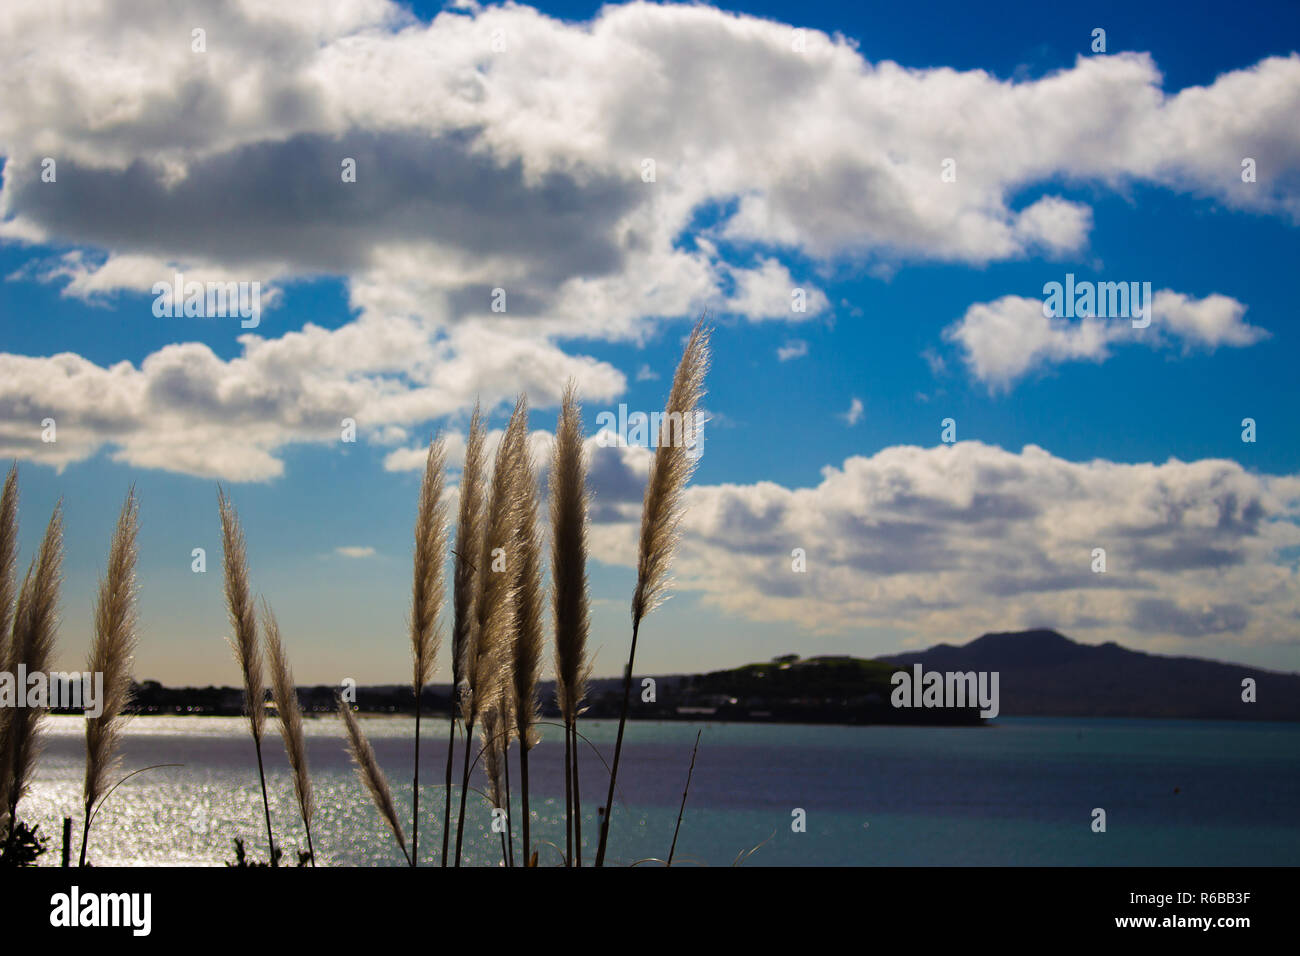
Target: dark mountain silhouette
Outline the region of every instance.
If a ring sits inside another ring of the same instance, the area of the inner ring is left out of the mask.
[[[656,676],[657,694],[653,703],[641,700],[640,673],[632,696],[631,717],[649,719],[699,719],[842,723],[980,723],[976,710],[895,708],[890,703],[893,673],[919,662],[927,672],[998,671],[1000,716],[1085,716],[1300,721],[1300,675],[1195,658],[1160,656],[1127,649],[1112,642],[1098,646],[1081,644],[1049,629],[1020,632],[987,634],[960,647],[942,643],[927,650],[865,660],[841,655],[801,659],[792,653],[766,662],[702,674]],[[240,714],[243,707],[243,690],[233,687],[167,688],[152,680],[135,685],[134,713]],[[413,713],[413,699],[409,685],[357,686],[355,704],[367,713]],[[614,718],[621,712],[622,678],[593,678],[589,685],[587,718]],[[307,714],[328,714],[335,709],[336,686],[299,686],[300,705]],[[433,683],[421,696],[425,713],[445,713],[452,703],[451,685]],[[540,688],[541,711],[550,718],[555,714],[553,684],[545,681]],[[1256,703],[1242,702],[1242,679],[1256,680]]]
[[[1300,721],[1300,675],[1268,671],[1254,667],[1195,658],[1161,656],[1127,649],[1113,642],[1097,645],[1083,645],[1049,629],[987,634],[960,647],[942,643],[924,651],[886,656],[878,660],[909,667],[918,662],[928,671],[999,671],[1001,714],[1009,716],[1086,716]],[[1256,680],[1256,703],[1242,702],[1243,678]]]

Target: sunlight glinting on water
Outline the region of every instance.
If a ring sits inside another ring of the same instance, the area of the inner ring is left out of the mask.
[[[706,723],[674,863],[728,866],[744,855],[745,865],[1175,865],[1283,865],[1300,859],[1300,835],[1292,809],[1300,800],[1300,727],[1291,724],[1105,719],[1003,719],[988,727],[957,728]],[[160,762],[184,764],[138,774],[109,797],[92,829],[89,859],[99,865],[219,865],[234,859],[233,840],[242,837],[253,860],[266,860],[266,837],[253,746],[242,718],[138,717],[124,738],[122,774]],[[697,725],[681,722],[632,722],[628,728],[610,841],[610,863],[662,860],[671,842]],[[400,865],[403,858],[351,767],[336,717],[325,715],[305,720],[315,804],[313,842],[323,865]],[[43,865],[58,865],[63,816],[74,819],[73,857],[80,846],[80,792],[84,763],[83,722],[71,716],[45,720],[47,745],[19,814],[51,838]],[[541,865],[559,865],[564,837],[563,749],[557,729],[543,725],[543,740],[530,754],[532,830]],[[446,722],[426,721],[422,749],[420,863],[437,864],[441,851]],[[404,827],[410,822],[412,718],[367,716],[361,721],[393,789]],[[277,841],[290,862],[305,842],[281,741],[271,721],[264,744],[269,801]],[[464,863],[499,866],[502,850],[485,797],[473,791],[467,803]],[[582,747],[584,857],[590,863],[598,833],[596,811],[608,779],[597,755]],[[605,754],[612,750],[614,723],[592,720],[581,731]],[[1092,807],[1106,807],[1112,826],[1101,838],[1089,826]],[[518,851],[520,808],[516,790],[512,813]],[[483,788],[482,766],[472,773],[471,787]],[[511,748],[512,781],[517,786],[517,748]],[[455,779],[459,782],[463,749],[457,748]],[[801,810],[806,830],[791,824]]]

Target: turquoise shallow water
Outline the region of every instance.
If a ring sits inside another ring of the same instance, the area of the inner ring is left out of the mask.
[[[628,727],[611,839],[611,857],[624,863],[666,856],[697,728],[705,729],[676,854],[681,864],[728,865],[754,846],[744,865],[1294,865],[1300,862],[1300,725],[1131,720],[1003,719],[985,728],[828,727],[749,724],[634,723]],[[232,839],[243,835],[256,854],[266,854],[255,758],[244,721],[232,718],[150,717],[133,720],[124,747],[124,772],[159,762],[185,765],[140,774],[115,792],[96,821],[90,856],[102,865],[218,864],[233,857]],[[318,816],[312,834],[322,864],[393,864],[401,859],[354,775],[334,717],[306,721]],[[84,756],[81,721],[62,716],[48,720],[47,747],[22,815],[57,837],[64,814],[76,818]],[[544,863],[560,859],[546,841],[563,842],[562,746],[557,728],[543,726],[544,740],[531,754],[534,827]],[[422,750],[422,810],[432,811],[421,827],[422,859],[434,863],[440,850],[446,723],[426,720]],[[395,789],[400,812],[410,823],[411,718],[364,718],[364,727]],[[272,735],[266,746],[273,818],[279,839],[292,850],[303,841],[280,739]],[[502,851],[484,799],[470,795],[466,861],[497,864]],[[593,846],[597,828],[594,812],[608,780],[598,758],[586,749],[582,764],[586,841]],[[615,724],[592,720],[582,730],[605,754],[611,753]],[[1106,810],[1106,833],[1091,831],[1093,808]],[[804,833],[791,829],[798,809],[807,821]]]

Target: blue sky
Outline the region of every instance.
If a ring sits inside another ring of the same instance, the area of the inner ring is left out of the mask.
[[[515,389],[530,389],[534,430],[550,432],[564,376],[579,377],[591,432],[602,409],[660,409],[689,323],[706,308],[716,324],[707,434],[672,600],[648,625],[638,662],[648,671],[696,671],[794,652],[876,654],[1017,627],[1051,625],[1079,639],[1298,670],[1300,468],[1293,277],[1300,254],[1300,63],[1295,5],[1264,5],[1228,15],[1208,5],[1011,6],[997,18],[964,4],[915,4],[881,13],[852,4],[601,8],[587,3],[525,7],[401,8],[366,0],[326,27],[248,3],[222,13],[201,2],[126,35],[88,20],[60,39],[19,18],[0,48],[40,49],[26,78],[0,66],[0,153],[5,160],[0,263],[0,453],[21,463],[24,556],[60,496],[68,522],[62,661],[71,666],[85,653],[93,589],[120,499],[133,481],[143,501],[141,675],[171,682],[235,683],[223,640],[215,484],[229,486],[246,525],[256,586],[275,606],[302,681],[396,682],[404,672],[415,451],[436,429],[463,435],[475,395],[487,399],[501,428]],[[627,634],[638,482],[648,456],[592,448],[601,461],[592,577],[598,674],[617,673]],[[255,359],[236,318],[154,318],[151,285],[176,271],[274,287],[255,332],[265,349]],[[1044,282],[1144,280],[1160,293],[1151,330],[1034,319]],[[502,317],[487,310],[485,290],[499,283],[524,304]],[[352,187],[322,181],[350,153],[364,157]],[[57,54],[82,31],[93,53],[78,67]],[[644,184],[634,160],[657,151],[661,176]],[[49,447],[37,437],[48,413],[68,437]],[[360,441],[337,441],[339,415],[358,417]],[[291,52],[278,79],[263,71],[278,43]],[[791,288],[809,290],[809,313],[789,313]],[[190,49],[190,25],[208,24],[204,54]],[[809,30],[807,53],[791,54],[791,28]],[[1105,577],[1089,569],[1094,546],[1109,550]],[[194,547],[208,549],[208,574],[190,572]],[[58,181],[39,181],[43,157],[58,158]],[[1240,181],[1240,158],[1257,160],[1258,182]],[[1093,28],[1107,30],[1107,54],[1090,53]],[[942,419],[956,420],[957,445],[940,442]],[[940,180],[943,158],[956,158],[957,183]],[[791,549],[807,551],[808,572],[791,571]],[[1257,420],[1257,441],[1241,441],[1245,417]]]

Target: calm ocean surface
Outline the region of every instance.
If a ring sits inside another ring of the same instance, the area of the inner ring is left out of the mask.
[[[763,843],[744,865],[1295,865],[1300,863],[1300,725],[1138,720],[1004,719],[986,728],[829,727],[706,723],[674,864],[730,865],[743,852]],[[125,740],[123,773],[158,762],[185,765],[138,774],[112,795],[94,824],[89,858],[100,865],[218,865],[233,858],[232,839],[241,835],[260,859],[267,852],[254,753],[242,718],[142,717],[132,721]],[[698,724],[629,723],[611,838],[610,857],[621,863],[666,856]],[[401,858],[351,768],[335,717],[306,720],[317,813],[312,835],[321,864],[397,864]],[[79,840],[84,724],[78,717],[53,717],[46,722],[46,749],[20,813],[52,838],[45,864],[58,864],[62,816],[73,816]],[[562,734],[549,724],[530,758],[536,838],[563,843]],[[422,810],[430,810],[420,833],[423,862],[435,862],[440,849],[446,722],[426,719],[422,758]],[[413,719],[380,717],[362,720],[409,824]],[[268,720],[268,785],[277,840],[291,851],[304,844],[281,741]],[[467,813],[467,862],[499,863],[500,846],[485,799],[472,794]],[[595,846],[595,808],[603,798],[608,776],[589,749],[582,761],[586,844]],[[603,752],[611,753],[615,723],[591,720],[582,730]],[[1090,832],[1091,811],[1098,806],[1107,812],[1107,833]],[[806,833],[791,832],[792,810],[806,811]],[[543,845],[541,863],[558,863],[559,854]]]

